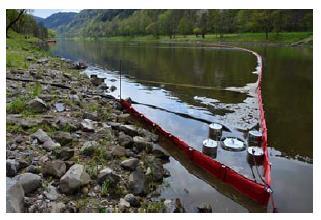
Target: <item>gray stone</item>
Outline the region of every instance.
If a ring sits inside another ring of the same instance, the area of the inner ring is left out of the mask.
[[[89,156],[90,156],[94,153],[98,146],[98,143],[95,141],[88,141],[86,142],[85,142],[81,148],[80,152],[84,155]]]
[[[120,210],[122,211],[126,211],[129,207],[130,209],[130,203],[125,200],[126,199],[121,198],[118,205]]]
[[[117,122],[124,123],[128,123],[130,120],[130,114],[126,113],[118,115],[117,120],[119,121]]]
[[[117,90],[117,87],[113,85],[110,86],[110,91],[113,92],[113,91]]]
[[[89,119],[94,121],[98,121],[99,120],[98,115],[98,113],[96,112],[84,112],[83,117],[85,119]]]
[[[72,193],[78,190],[83,186],[89,183],[90,182],[90,178],[88,174],[85,171],[84,165],[76,164],[72,166],[67,172],[60,180],[60,188],[63,193]]]
[[[74,156],[74,149],[72,149],[68,147],[64,147],[62,148],[56,149],[54,153],[55,153],[56,158],[62,160],[68,160]]]
[[[65,106],[64,103],[55,103],[55,107],[58,113],[59,112],[63,112],[65,110]]]
[[[31,136],[31,138],[36,139],[41,143],[43,143],[49,140],[51,140],[51,139],[46,132],[45,133],[42,129],[38,129],[37,132],[33,133]]]
[[[112,149],[111,153],[113,155],[111,156],[117,157],[121,157],[126,155],[126,149],[124,147],[117,145],[115,145]]]
[[[150,141],[149,143],[145,138],[139,136],[135,136],[133,139],[133,150],[135,153],[139,153],[143,151],[149,152],[153,149],[153,145]]]
[[[42,167],[42,173],[45,175],[47,175],[59,178],[65,174],[66,172],[66,166],[64,162],[65,161],[59,160],[54,160],[52,161],[47,161]]]
[[[119,176],[113,172],[113,170],[108,167],[100,171],[98,176],[97,180],[100,185],[102,185],[106,180],[112,184],[116,185],[118,184],[120,180],[120,176]]]
[[[149,175],[151,175],[153,181],[160,182],[163,180],[164,174],[164,170],[163,165],[160,159],[150,156],[146,158],[146,164],[150,170]]]
[[[152,153],[155,157],[160,159],[164,161],[169,161],[169,155],[158,149],[154,149],[152,152]]]
[[[24,211],[24,191],[22,185],[15,180],[10,178],[6,178],[6,212],[9,213],[20,213]]]
[[[40,58],[42,59],[38,59],[37,62],[39,64],[43,64],[48,62],[50,60],[47,58]]]
[[[121,162],[121,166],[125,169],[132,171],[136,169],[137,165],[139,164],[139,160],[136,158],[130,158],[132,159],[128,159]]]
[[[57,187],[55,187],[51,185],[49,185],[47,189],[44,193],[44,194],[46,197],[48,199],[52,201],[54,201],[58,199],[59,198],[59,194],[56,188]]]
[[[47,151],[52,151],[56,149],[57,148],[61,147],[61,146],[60,144],[55,142],[51,139],[48,140],[43,143],[43,148]]]
[[[66,145],[72,143],[73,139],[73,138],[69,132],[58,131],[53,134],[53,139],[57,141],[62,145]]]
[[[97,88],[100,90],[107,90],[108,88],[108,87],[105,82],[104,82],[100,84]]]
[[[56,123],[60,129],[64,129],[68,128],[70,132],[71,131],[75,131],[79,129],[77,128],[80,128],[80,124],[75,119],[71,118],[63,117],[59,117],[57,121],[56,122]]]
[[[173,200],[169,199],[166,199],[164,202],[165,208],[165,212],[168,213],[174,213],[175,208],[175,204]]]
[[[29,193],[34,191],[35,190],[39,187],[40,187],[41,183],[41,177],[38,175],[31,173],[24,173],[15,177],[16,180],[21,184],[23,188],[25,193]]]
[[[124,198],[126,201],[130,203],[130,206],[135,207],[140,207],[140,202],[138,198],[132,194],[126,194],[126,196]]]
[[[37,97],[38,98],[36,98],[32,100],[27,103],[27,107],[32,111],[36,113],[43,113],[47,111],[48,109],[48,107],[46,103],[41,99]]]
[[[37,174],[39,174],[41,170],[40,169],[39,167],[34,165],[31,165],[26,168],[26,172]]]
[[[120,128],[121,131],[125,132],[125,134],[132,136],[132,137],[140,135],[139,134],[138,130],[135,126],[131,125],[121,125]]]
[[[118,137],[119,143],[120,145],[125,147],[126,148],[130,148],[132,147],[133,139],[131,136],[127,135],[123,132],[119,132],[119,136]]]
[[[135,171],[130,174],[128,182],[128,187],[131,192],[135,195],[141,195],[144,193],[145,187],[145,176],[143,172],[140,167],[137,167]]]
[[[84,119],[81,123],[81,129],[86,132],[93,132],[95,131],[94,126],[92,120],[88,119]]]
[[[61,202],[55,203],[57,202],[51,202],[50,204],[51,210],[50,208],[50,213],[61,213],[65,211],[66,207],[67,206],[63,203]]]
[[[11,177],[15,176],[17,173],[19,169],[19,162],[17,160],[13,159],[7,159],[6,162],[6,176]]]
[[[104,80],[103,78],[98,78],[98,76],[96,75],[91,75],[90,78],[91,76],[91,81],[94,86],[98,86],[105,81]]]

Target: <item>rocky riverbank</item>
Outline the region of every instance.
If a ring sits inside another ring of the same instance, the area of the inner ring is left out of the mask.
[[[7,212],[162,212],[183,211],[182,207],[175,205],[175,201],[156,199],[159,194],[158,187],[170,174],[162,165],[168,161],[169,156],[154,146],[158,141],[158,136],[138,125],[127,113],[123,111],[119,103],[111,97],[103,94],[111,89],[99,78],[89,78],[76,69],[74,65],[66,60],[52,57],[37,57],[29,56],[24,58],[29,62],[27,68],[7,68],[7,91],[6,176],[6,196]]]

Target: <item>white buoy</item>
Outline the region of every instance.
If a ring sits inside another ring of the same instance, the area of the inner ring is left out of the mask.
[[[262,132],[257,130],[250,130],[248,134],[248,141],[249,145],[256,145],[260,146],[262,142]]]
[[[262,148],[257,146],[249,146],[247,150],[248,156],[248,162],[252,165],[262,165],[264,157],[264,152]]]
[[[222,130],[223,126],[221,124],[215,123],[213,123],[209,125],[209,138],[213,139],[214,140],[218,140],[216,141],[220,140],[220,139],[222,135]]]
[[[217,152],[218,142],[214,140],[210,139],[205,139],[203,142],[203,153],[214,158],[216,158],[217,154]]]
[[[241,151],[245,150],[246,146],[244,142],[242,140],[235,137],[226,137],[222,139],[222,145],[223,149],[230,151]]]

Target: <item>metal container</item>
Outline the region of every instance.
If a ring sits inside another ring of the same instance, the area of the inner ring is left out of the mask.
[[[203,147],[202,152],[205,154],[214,158],[216,158],[217,154],[217,152],[218,142],[214,140],[210,139],[205,139],[203,142]]]
[[[222,139],[221,144],[222,142],[222,147],[224,150],[233,151],[242,151],[246,149],[246,146],[243,140],[240,139],[235,137],[226,137]]]
[[[248,144],[250,145],[254,145],[261,146],[262,142],[262,132],[257,130],[250,130],[248,133]]]
[[[263,164],[264,158],[264,153],[263,148],[262,148],[258,146],[249,146],[247,150],[247,159],[250,165],[254,165],[258,166]]]
[[[221,124],[215,123],[213,123],[209,125],[209,137],[210,139],[217,140],[217,141],[220,140],[220,139],[222,135],[222,130],[223,126]]]

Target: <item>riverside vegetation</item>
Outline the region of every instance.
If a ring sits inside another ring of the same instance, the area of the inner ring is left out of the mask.
[[[169,156],[162,151],[154,148],[158,141],[157,135],[141,127],[131,119],[130,115],[123,111],[118,101],[107,95],[101,95],[109,90],[108,86],[100,78],[89,78],[76,69],[70,61],[51,56],[36,46],[37,38],[31,38],[26,39],[21,35],[10,31],[10,36],[7,40],[7,75],[6,88],[7,92],[6,153],[6,180],[7,190],[6,194],[7,212],[162,212],[183,211],[182,207],[175,207],[175,201],[158,199],[159,187],[170,174],[162,165],[168,161]]]

